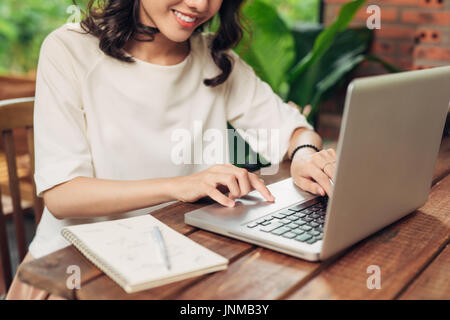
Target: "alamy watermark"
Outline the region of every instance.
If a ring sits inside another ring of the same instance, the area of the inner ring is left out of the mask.
[[[379,266],[377,265],[371,265],[367,267],[366,272],[371,275],[367,278],[366,285],[369,290],[377,289],[381,289],[381,270]]]
[[[366,23],[367,28],[371,30],[376,29],[381,29],[381,8],[377,5],[369,5],[366,10],[366,14],[367,13],[371,15],[367,18]]]
[[[71,5],[67,7],[66,12],[68,15],[69,13],[69,17],[66,22],[69,23],[77,23],[81,22],[82,18],[82,14],[81,9],[79,6],[75,5]]]
[[[204,164],[209,166],[219,164],[229,163],[229,159],[234,160],[234,164],[243,165],[248,164],[253,165],[260,164],[264,166],[269,164],[269,160],[277,160],[270,166],[261,168],[261,175],[269,175],[277,173],[279,168],[277,163],[280,156],[280,129],[265,129],[261,128],[257,129],[239,130],[231,129],[221,130],[214,128],[209,128],[204,130],[202,121],[197,120],[193,122],[191,129],[179,128],[172,131],[171,138],[172,145],[171,152],[171,160],[173,164],[178,165]],[[250,148],[246,147],[245,141],[252,147]],[[254,149],[258,151],[260,155],[253,150]]]
[[[67,267],[66,272],[66,273],[69,274],[68,278],[66,280],[66,287],[70,290],[76,289],[80,289],[81,287],[81,270],[79,266],[75,265],[71,265]]]

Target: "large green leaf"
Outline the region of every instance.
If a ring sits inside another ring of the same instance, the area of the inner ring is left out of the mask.
[[[351,56],[355,57],[367,50],[370,37],[370,30],[360,30],[356,35],[354,30],[345,30],[357,11],[366,0],[354,0],[343,5],[336,20],[319,34],[315,40],[312,48],[299,62],[292,70],[289,75],[290,89],[288,98],[301,106],[311,104],[312,110],[309,119],[315,125],[315,117],[317,113],[318,104],[323,94],[342,81],[341,77],[338,81],[332,82],[332,86],[323,92],[318,93],[317,84],[327,76],[333,69],[334,62],[350,52]]]
[[[250,33],[244,32],[244,38],[240,45],[236,48],[236,52],[250,65],[251,65],[259,77],[270,85],[274,91],[279,92],[282,85],[285,82],[288,71],[292,66],[295,60],[294,39],[291,32],[279,15],[274,7],[262,0],[254,0],[246,3],[243,8],[243,14],[248,22],[250,29]]]
[[[334,87],[351,71],[365,59],[365,57],[363,54],[359,54],[355,55],[355,52],[349,52],[349,53],[339,58],[331,67],[329,72],[327,76],[322,79],[316,86],[316,90],[310,104],[314,107],[308,117],[308,121],[312,122],[315,117],[318,110],[317,106],[326,92],[330,91]]]
[[[307,67],[322,56],[329,49],[338,33],[346,29],[348,25],[352,20],[357,11],[365,2],[365,0],[353,0],[343,5],[336,20],[322,32],[318,36],[314,44],[313,50],[296,65],[291,72],[289,78],[292,81],[299,77]]]
[[[372,34],[371,30],[364,28],[358,29],[348,29],[337,34],[334,41],[326,52],[303,70],[303,73],[292,82],[290,88],[289,99],[301,106],[312,103],[313,99],[317,92],[317,87],[318,83],[328,76],[336,67],[336,63],[343,57],[347,57],[351,56],[355,57],[363,53],[368,49]],[[297,42],[310,43],[311,32],[307,30],[305,40],[303,39],[301,31],[297,30],[296,39]],[[341,81],[337,81],[327,90],[331,90],[337,87]],[[306,48],[299,48],[302,50],[308,49]]]
[[[325,28],[322,24],[312,24],[298,23],[293,25],[292,29],[292,33],[294,37],[295,44],[296,58],[298,62],[302,59],[313,49],[314,43],[318,36]]]

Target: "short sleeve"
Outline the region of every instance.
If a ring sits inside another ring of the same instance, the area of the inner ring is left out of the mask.
[[[70,51],[59,38],[52,33],[45,40],[41,49],[37,73],[34,115],[35,174],[34,174],[37,195],[41,197],[43,192],[57,185],[79,176],[93,177],[94,173],[90,151],[86,133],[86,126],[84,112],[82,107],[80,82],[75,73],[74,59],[71,58]]]
[[[274,93],[270,86],[259,78],[251,67],[247,64],[235,53],[231,52],[234,62],[233,70],[229,79],[227,97],[227,119],[230,123],[244,138],[248,142],[252,149],[260,154],[267,160],[273,163],[278,163],[282,161],[288,150],[290,138],[294,130],[298,128],[303,127],[313,130],[313,128],[299,111],[299,110],[284,102],[278,95]]]

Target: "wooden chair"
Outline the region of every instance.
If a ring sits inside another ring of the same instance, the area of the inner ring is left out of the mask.
[[[22,128],[26,129],[27,144],[31,167],[30,171],[33,195],[33,206],[35,217],[36,225],[39,223],[44,207],[42,199],[37,197],[33,174],[34,172],[34,149],[33,120],[34,98],[20,98],[22,99],[0,100],[0,133],[2,140],[7,163],[10,194],[12,199],[13,211],[13,218],[19,259],[23,260],[27,252],[26,238],[24,220],[24,213],[21,204],[21,198],[17,168],[15,147],[13,139],[13,129]],[[7,290],[12,281],[12,272],[11,261],[6,230],[6,218],[2,209],[1,192],[0,187],[0,253],[1,259],[0,272]]]

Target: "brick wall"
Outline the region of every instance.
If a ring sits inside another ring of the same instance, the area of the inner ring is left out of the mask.
[[[450,0],[368,0],[366,5],[358,12],[352,25],[364,26],[370,14],[366,12],[367,5],[378,5],[381,10],[381,29],[375,31],[375,39],[371,51],[394,64],[407,69],[414,69],[426,67],[448,65],[450,64]],[[337,16],[340,6],[348,0],[325,0],[324,21],[328,25]]]
[[[378,5],[381,10],[381,29],[375,31],[374,41],[371,48],[371,52],[391,63],[405,69],[419,69],[437,66],[450,65],[450,0],[368,0],[364,6],[357,14],[351,26],[365,26],[370,13],[366,13],[367,5]],[[341,92],[333,101],[326,101],[321,107],[321,112],[319,120],[319,133],[323,134],[325,138],[335,139],[338,133],[343,104],[343,96]],[[349,0],[324,0],[324,13],[323,17],[325,25],[330,24],[336,17],[342,4]],[[372,63],[364,63],[357,71],[355,75],[360,76],[383,73],[385,71],[379,66]]]

